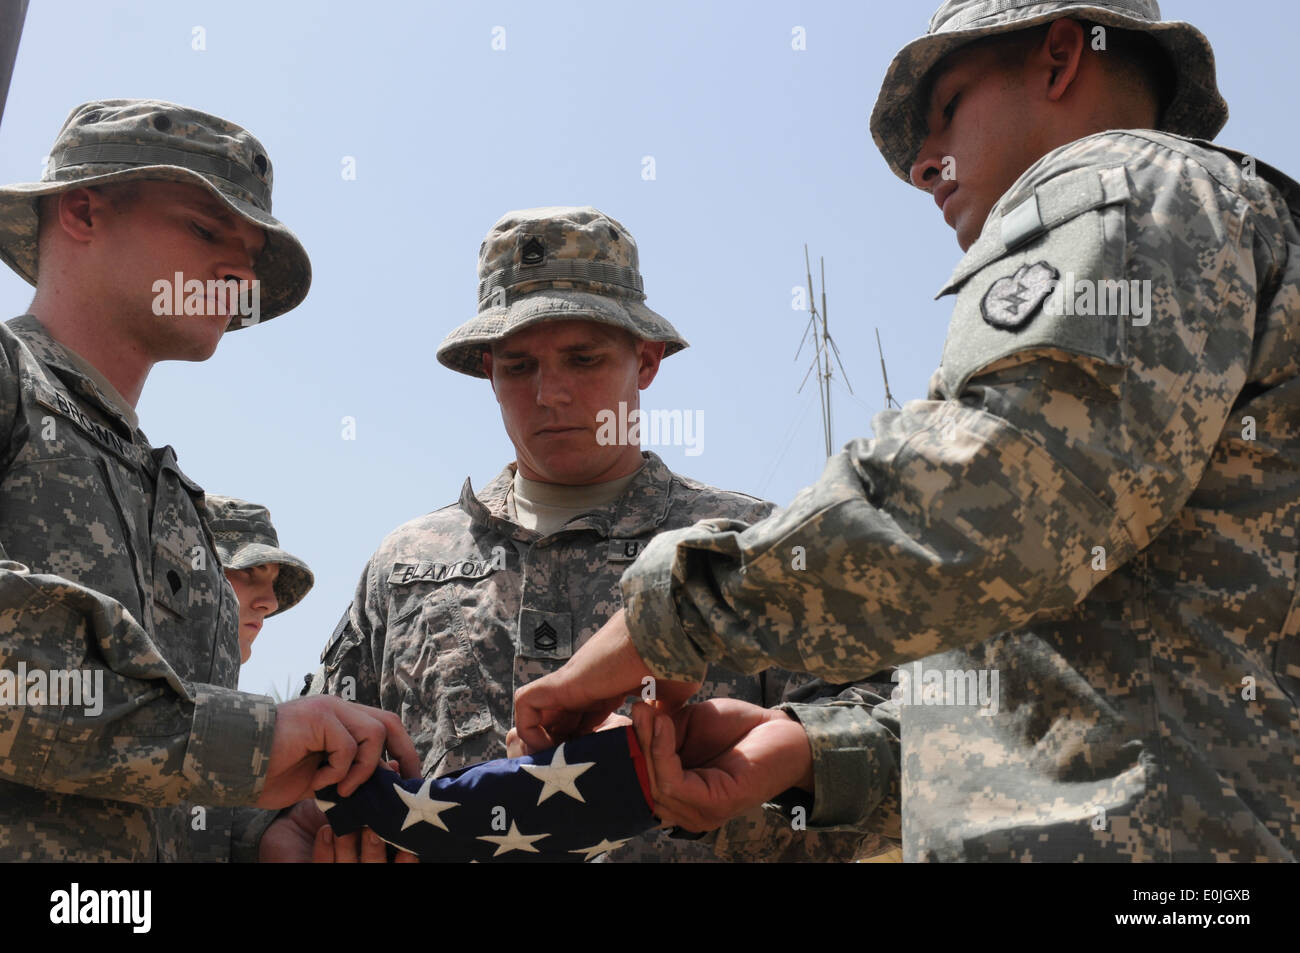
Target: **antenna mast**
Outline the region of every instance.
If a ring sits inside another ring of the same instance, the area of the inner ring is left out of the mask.
[[[878,327],[875,330],[880,358],[883,379],[885,391],[886,407],[896,407],[900,406],[894,398],[890,390],[887,376],[887,372],[883,355],[883,349],[881,345]]]
[[[808,248],[805,243],[805,258],[808,293],[809,321],[795,359],[797,360],[811,332],[815,350],[814,358],[799,388],[800,393],[815,369],[818,377],[818,389],[822,412],[826,457],[830,457],[833,453],[831,386],[834,365],[838,365],[850,393],[854,393],[842,363],[838,348],[828,331],[824,257],[820,258],[822,287],[820,313],[817,307],[814,292]]]

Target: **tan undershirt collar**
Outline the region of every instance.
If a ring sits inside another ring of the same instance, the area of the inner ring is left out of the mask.
[[[579,515],[603,508],[621,497],[641,469],[634,472],[616,480],[591,485],[573,486],[538,482],[524,478],[516,471],[511,495],[508,504],[511,516],[523,527],[548,536]]]

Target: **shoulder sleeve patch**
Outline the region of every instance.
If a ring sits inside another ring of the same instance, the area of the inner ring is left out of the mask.
[[[988,224],[941,294],[957,293],[940,371],[946,394],[955,397],[979,370],[1016,352],[1039,349],[1061,350],[1113,365],[1124,364],[1129,323],[1139,323],[1150,307],[1149,289],[1131,289],[1125,275],[1126,205],[1130,193],[1124,168],[1077,169],[1044,182],[997,220]]]

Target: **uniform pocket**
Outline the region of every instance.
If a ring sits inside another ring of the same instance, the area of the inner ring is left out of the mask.
[[[162,653],[181,678],[233,687],[237,680],[239,654],[237,613],[234,595],[223,575],[216,555],[209,547],[207,528],[199,515],[204,493],[178,470],[171,447],[153,451],[158,463],[153,511],[150,522],[152,547],[151,594],[155,609],[151,633]]]
[[[9,467],[0,486],[5,504],[0,512],[0,535],[8,558],[28,566],[34,572],[55,574],[110,595],[134,611],[139,606],[139,592],[132,554],[115,496],[96,460],[74,456],[26,462]]]
[[[165,608],[179,618],[184,620],[188,615],[190,602],[191,564],[183,555],[174,551],[164,541],[157,541],[154,547],[152,568],[153,582],[153,596],[155,604]]]
[[[421,586],[422,593],[403,588],[394,602],[385,649],[385,664],[401,694],[399,713],[418,747],[425,752],[423,770],[426,775],[434,774],[449,752],[494,726],[483,671],[468,636],[455,584]]]

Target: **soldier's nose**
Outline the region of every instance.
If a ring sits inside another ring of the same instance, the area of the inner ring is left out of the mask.
[[[941,172],[941,160],[933,153],[928,153],[923,149],[910,169],[910,178],[913,185],[924,191],[929,191],[935,186],[935,181]]]

